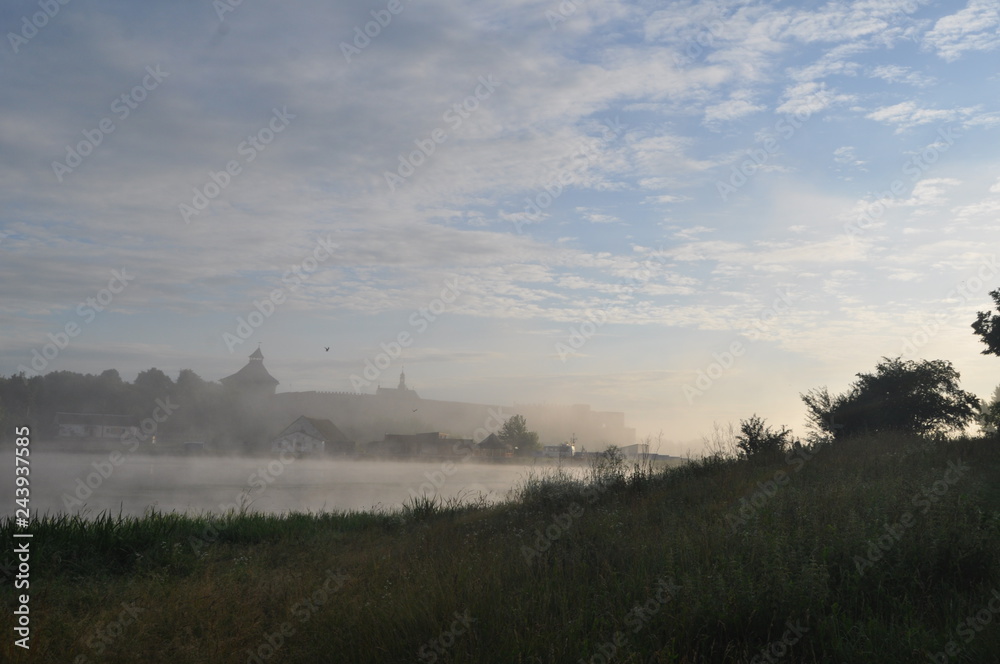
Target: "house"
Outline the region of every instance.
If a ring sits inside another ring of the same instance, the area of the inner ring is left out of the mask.
[[[471,439],[450,438],[447,434],[439,432],[430,432],[417,434],[385,434],[383,441],[374,441],[368,444],[366,451],[371,455],[382,456],[412,458],[461,458],[470,454],[474,453],[475,447]]]
[[[507,458],[513,456],[513,446],[508,443],[503,442],[496,433],[492,433],[477,444],[477,455],[490,458]]]
[[[57,412],[56,417],[59,437],[97,439],[112,439],[121,440],[139,437],[139,428],[135,419],[126,415],[110,414]]]
[[[355,454],[355,444],[342,433],[330,420],[312,418],[301,416],[273,438],[270,449],[274,452],[290,451],[297,455],[335,454],[350,455]]]

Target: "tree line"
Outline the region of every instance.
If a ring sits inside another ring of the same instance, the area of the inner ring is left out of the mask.
[[[156,367],[140,372],[132,383],[124,381],[117,370],[109,369],[97,375],[62,371],[51,372],[42,376],[27,377],[22,373],[0,378],[0,438],[10,438],[15,426],[29,426],[40,439],[58,436],[57,413],[94,413],[124,415],[137,422],[150,417],[159,401],[177,406],[166,420],[158,424],[157,436],[178,439],[212,439],[220,443],[233,442],[219,439],[224,433],[219,425],[220,421],[241,422],[243,418],[233,417],[240,412],[240,404],[217,382],[205,381],[190,369],[182,369],[175,380]]]
[[[960,373],[946,360],[907,360],[883,357],[872,372],[861,372],[845,392],[832,395],[826,387],[813,389],[799,396],[807,407],[807,425],[810,442],[831,442],[859,435],[898,432],[923,436],[939,436],[964,431],[970,424],[978,423],[986,435],[996,435],[1000,427],[1000,386],[996,389],[989,403],[959,387]],[[740,421],[740,433],[736,438],[739,454],[745,458],[781,455],[796,443],[787,428],[774,429],[758,416]],[[987,346],[982,354],[1000,356],[1000,314],[980,311],[971,326],[974,334]],[[996,308],[1000,313],[1000,289],[989,292]]]

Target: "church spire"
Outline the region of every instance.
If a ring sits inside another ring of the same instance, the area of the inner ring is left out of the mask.
[[[400,390],[406,390],[405,379],[405,369],[401,370],[398,388]]]

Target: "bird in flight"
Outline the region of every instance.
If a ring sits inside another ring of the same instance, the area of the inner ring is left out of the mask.
[[[326,352],[328,352],[330,347],[324,347]]]

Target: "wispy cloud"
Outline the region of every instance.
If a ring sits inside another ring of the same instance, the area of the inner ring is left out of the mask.
[[[970,0],[965,8],[955,13],[938,19],[933,28],[924,37],[924,46],[933,50],[944,60],[950,62],[957,60],[965,53],[973,51],[993,51],[1000,45],[1000,8],[992,0]]]

